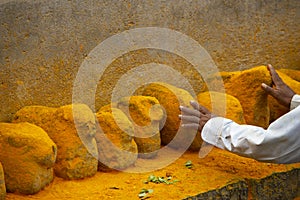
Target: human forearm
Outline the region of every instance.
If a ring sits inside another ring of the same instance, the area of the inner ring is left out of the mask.
[[[202,135],[203,140],[222,149],[224,149],[243,156],[253,158],[257,160],[266,162],[283,163],[300,162],[300,136],[300,123],[299,119],[300,113],[300,106],[272,123],[267,130],[259,127],[248,125],[240,125],[228,119],[218,117],[210,119],[203,128]]]

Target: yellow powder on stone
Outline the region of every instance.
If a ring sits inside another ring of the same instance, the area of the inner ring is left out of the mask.
[[[280,70],[276,70],[287,75],[293,79],[299,82],[300,82],[300,70],[288,69],[278,69]]]
[[[269,110],[267,98],[267,94],[263,90],[261,87],[261,83],[266,83],[267,85],[271,85],[271,77],[268,70],[266,66],[258,66],[247,70],[235,72],[224,72],[214,75],[218,77],[212,77],[210,81],[221,81],[219,75],[224,79],[224,85],[226,94],[232,95],[239,100],[242,106],[244,113],[244,117],[247,124],[254,125],[266,128],[269,124]],[[216,88],[217,92],[220,88]]]
[[[126,97],[122,99],[117,103],[117,107],[119,108],[129,116],[133,121],[135,123],[140,126],[145,126],[150,125],[150,124],[152,120],[159,121],[163,119],[164,115],[163,109],[160,105],[158,100],[154,97],[146,96],[133,96],[129,97]]]
[[[0,159],[4,170],[6,189],[10,192],[15,192],[25,194],[33,194],[38,192],[52,181],[53,177],[53,167],[56,159],[57,147],[44,130],[36,125],[25,122],[23,123],[0,123]]]
[[[179,107],[180,105],[190,107],[191,109],[190,101],[195,100],[188,91],[168,84],[160,82],[155,82],[157,83],[152,83],[138,90],[137,93],[146,96],[151,96],[156,98],[163,107],[166,113],[166,119],[164,125],[161,125],[161,136],[162,144],[169,144],[175,148],[184,148],[188,145],[190,150],[198,150],[202,143],[201,135],[193,130],[181,128],[180,125],[181,122],[178,116],[181,113]]]
[[[138,146],[139,157],[148,158],[154,158],[157,154],[157,150],[159,150],[161,145],[160,128],[160,123],[163,119],[164,122],[165,115],[161,105],[160,105],[158,101],[155,97],[145,96],[133,96],[127,97],[121,99],[117,104],[118,108],[120,108],[128,117],[132,121],[134,128],[134,139]]]
[[[279,103],[278,103],[276,99],[269,95],[268,99],[269,103],[270,111],[270,122],[274,121],[275,120],[289,111],[289,108],[285,107]],[[286,83],[295,93],[300,94],[300,82],[297,81],[293,79],[281,71],[278,71],[277,69],[278,74],[285,84]]]
[[[200,93],[197,96],[197,97],[199,104],[207,108],[212,112],[217,115],[230,119],[240,124],[245,124],[245,118],[244,120],[243,110],[239,100],[232,96],[227,94],[216,92],[210,91],[212,92],[208,92]],[[227,102],[220,102],[218,101],[223,101],[223,100]]]
[[[6,188],[5,184],[4,173],[3,168],[1,162],[0,163],[0,200],[5,200],[6,192]]]
[[[134,133],[134,129],[132,123],[128,119],[126,115],[120,110],[116,108],[111,108],[111,105],[107,105],[99,110],[96,114],[96,116],[100,126],[97,130],[96,134],[96,138],[98,150],[98,170],[103,171],[107,171],[111,169],[115,169],[122,170],[128,167],[133,164],[136,160],[138,151],[136,143],[133,139]]]

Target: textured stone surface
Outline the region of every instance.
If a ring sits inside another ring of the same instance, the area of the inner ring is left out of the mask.
[[[280,70],[276,70],[287,75],[293,79],[299,82],[300,82],[300,70],[286,69],[278,69]]]
[[[42,106],[26,106],[16,112],[14,116],[12,121],[15,122],[27,122],[32,123],[43,128],[46,132],[51,134],[51,130],[53,123],[53,115],[57,109],[57,108]]]
[[[202,193],[192,197],[188,197],[184,199],[186,200],[207,200],[222,199],[243,200],[247,200],[248,198],[248,190],[247,183],[244,181],[239,181],[236,183],[232,183],[220,188],[206,192]]]
[[[269,108],[267,99],[268,97],[261,87],[261,83],[265,83],[270,86],[272,81],[266,66],[259,66],[246,70],[242,71],[230,72],[223,72],[217,75],[216,74],[216,78],[210,78],[211,84],[215,81],[221,81],[223,80],[226,93],[233,96],[239,100],[242,106],[244,113],[244,117],[247,124],[254,125],[266,128],[269,124],[270,115],[269,112]],[[217,90],[219,88],[214,88]]]
[[[95,117],[91,110],[86,105],[80,104],[71,104],[73,105],[68,105],[57,108],[52,108],[40,106],[28,106],[18,111],[14,117],[14,122],[28,121],[42,127],[56,144],[58,149],[57,158],[54,169],[56,175],[65,179],[78,179],[94,175],[97,171],[97,147],[94,135],[96,130],[95,121]]]
[[[79,1],[57,0],[52,1],[40,0],[2,0],[0,4],[0,70],[0,93],[1,97],[0,106],[1,110],[0,121],[9,121],[17,110],[27,105],[42,105],[54,107],[70,104],[72,99],[72,84],[82,61],[91,50],[107,38],[113,35],[129,29],[144,27],[164,27],[184,33],[196,41],[206,49],[221,71],[231,71],[247,69],[253,66],[271,61],[274,66],[282,67],[286,66],[299,70],[299,43],[300,29],[299,16],[300,4],[299,0],[281,1],[270,1],[256,0],[252,1],[222,0],[202,0],[188,1],[174,0],[170,1],[160,0],[153,0],[142,2],[138,0],[128,1],[113,0],[109,1],[101,0]],[[156,62],[167,64],[180,72],[191,81],[198,94],[199,82],[193,66],[178,55],[158,50],[146,49],[125,54],[108,68],[106,76],[102,78],[104,85],[95,96],[99,97],[96,110],[109,102],[109,96],[115,83],[126,71],[143,63]],[[171,78],[172,74],[166,74],[166,78]],[[179,86],[181,80],[177,79]]]
[[[98,170],[103,171],[107,171],[112,169],[121,170],[125,169],[131,165],[136,161],[138,154],[138,149],[136,144],[133,138],[134,134],[134,128],[132,124],[125,114],[119,109],[115,108],[110,108],[110,105],[102,108],[97,112],[96,116],[100,126],[97,130],[96,134],[96,138],[99,156]]]
[[[34,194],[41,190],[53,180],[53,168],[57,153],[57,148],[55,144],[43,129],[35,125],[25,122],[23,123],[0,123],[0,160],[3,166],[7,191],[25,194]]]
[[[243,109],[238,99],[230,95],[222,93],[216,92],[210,91],[212,92],[208,92],[198,93],[197,98],[199,103],[207,108],[215,114],[221,116],[225,117],[234,121],[237,123],[241,124],[245,124]],[[226,101],[226,103],[221,102],[219,101]],[[226,106],[225,108],[221,106]]]
[[[158,82],[156,83],[152,83],[142,88],[138,92],[142,94],[142,95],[155,97],[163,107],[166,113],[166,119],[162,129],[161,130],[161,138],[162,144],[170,146],[176,148],[185,148],[189,147],[190,150],[198,150],[202,143],[201,134],[189,129],[185,129],[180,127],[180,120],[178,116],[180,114],[179,105],[190,107],[191,109],[190,101],[195,100],[190,93],[183,89],[175,87],[165,83]]]
[[[157,99],[153,97],[147,96],[131,96],[130,98],[126,97],[122,99],[118,102],[117,107],[123,111],[128,117],[132,121],[134,128],[134,139],[138,147],[139,157],[144,158],[154,158],[157,154],[157,150],[159,150],[161,146],[160,127],[160,122],[165,120],[165,114]]]
[[[275,173],[265,178],[257,180],[251,179],[249,181],[249,194],[251,194],[252,198],[253,199],[257,200],[264,199],[294,199],[297,195],[299,191],[300,186],[300,182],[298,181],[299,173],[299,169],[295,169],[284,173]]]
[[[1,163],[0,164],[0,200],[5,200],[6,192],[5,180],[4,175],[3,167]]]
[[[268,97],[268,98],[270,110],[270,122],[274,121],[275,120],[281,116],[289,111],[289,108],[287,108],[278,103],[276,99],[271,96]],[[282,80],[298,94],[300,94],[300,82],[297,81],[293,79],[284,73],[281,72],[281,69],[278,73]],[[296,74],[298,73],[294,73],[294,76],[298,75]]]

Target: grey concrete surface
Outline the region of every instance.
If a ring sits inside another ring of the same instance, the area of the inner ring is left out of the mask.
[[[300,69],[300,44],[299,40],[300,32],[300,0],[285,1],[281,0],[149,0],[145,1],[129,0],[0,0],[0,9],[0,121],[10,121],[14,113],[23,106],[32,105],[58,106],[71,103],[73,82],[81,64],[90,51],[107,38],[130,29],[142,27],[163,27],[178,31],[192,38],[205,48],[221,71],[233,71],[247,69],[259,65],[270,63],[277,67]],[[97,94],[95,111],[110,101],[109,96],[118,78],[128,70],[145,62],[159,62],[173,67],[187,75],[196,89],[201,82],[197,76],[189,74],[187,70],[192,70],[188,63],[183,59],[172,53],[153,50],[130,52],[112,63],[107,70],[107,75],[101,81]]]

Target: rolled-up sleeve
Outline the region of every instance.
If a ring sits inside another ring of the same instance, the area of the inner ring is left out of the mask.
[[[281,117],[275,121],[266,129],[260,127],[249,125],[240,125],[228,119],[220,117],[216,117],[209,120],[204,127],[201,134],[204,141],[222,149],[224,149],[243,156],[253,158],[260,161],[278,163],[291,163],[300,162],[300,105],[294,109]]]

